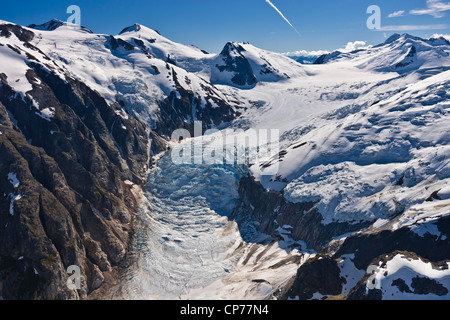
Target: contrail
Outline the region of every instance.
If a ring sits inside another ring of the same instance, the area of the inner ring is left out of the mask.
[[[300,33],[298,31],[292,24],[283,14],[270,0],[265,0],[269,5],[273,7],[286,22],[294,29],[296,33],[300,36]]]

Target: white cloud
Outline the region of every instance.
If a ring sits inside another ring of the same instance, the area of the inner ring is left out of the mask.
[[[441,37],[447,40],[448,41],[450,41],[450,34],[435,34],[430,38],[439,38]]]
[[[400,17],[404,16],[405,11],[403,10],[399,10],[401,11],[396,11],[388,15],[388,18],[393,18]]]
[[[382,32],[389,31],[408,31],[429,30],[441,30],[448,29],[449,25],[444,24],[441,24],[437,25],[407,25],[389,26],[385,26],[379,29],[375,29],[375,31],[384,31]]]
[[[289,52],[284,53],[282,54],[287,56],[294,57],[313,57],[331,53],[329,52],[331,51],[323,50],[308,51],[304,50],[297,50],[299,51]]]
[[[315,57],[331,53],[332,51],[324,50],[315,50],[311,51],[303,50],[299,50],[297,51],[282,53],[283,55],[291,57]],[[334,51],[339,51],[345,53],[351,52],[360,49],[368,49],[372,47],[371,45],[366,45],[366,41],[356,41],[352,42],[348,42],[345,48],[338,49]],[[383,31],[397,31],[420,30],[429,30],[429,28],[434,26],[419,26],[398,26],[384,27],[387,29]],[[450,41],[450,34],[440,34],[436,33],[431,36],[431,38],[438,38],[442,37],[449,41]],[[384,37],[387,38],[389,34],[383,33]],[[450,26],[445,25],[445,29]]]
[[[372,46],[367,46],[366,42],[364,41],[355,41],[353,42],[348,42],[345,48],[343,49],[338,49],[338,51],[345,52],[350,52],[361,49],[367,49],[371,47]]]
[[[282,54],[287,56],[294,57],[309,57],[320,56],[322,55],[331,53],[332,51],[324,50],[317,50],[313,51],[299,50],[300,51],[288,52]],[[352,42],[348,42],[344,49],[342,48],[334,50],[335,51],[339,51],[345,53],[346,53],[361,49],[367,49],[372,47],[371,45],[367,46],[367,43],[364,41],[356,41]]]
[[[410,11],[410,14],[417,15],[430,15],[436,18],[441,18],[445,16],[445,12],[450,10],[450,2],[446,2],[441,0],[427,0],[427,8],[423,9],[419,9],[413,10]]]

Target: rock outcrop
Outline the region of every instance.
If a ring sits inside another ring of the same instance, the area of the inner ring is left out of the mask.
[[[376,300],[391,297],[393,286],[400,291],[420,296],[431,294],[437,297],[448,294],[448,289],[438,281],[419,273],[408,284],[399,276],[393,278],[385,288],[367,290],[367,284],[373,274],[369,272],[371,266],[384,266],[399,254],[410,260],[425,261],[437,270],[447,270],[450,250],[450,217],[446,216],[439,219],[435,223],[440,236],[428,233],[420,234],[406,227],[391,230],[388,226],[380,229],[373,228],[371,222],[355,223],[337,223],[323,224],[323,216],[317,211],[315,203],[291,203],[285,199],[282,192],[268,191],[252,178],[244,176],[240,183],[238,205],[231,217],[239,223],[250,218],[259,231],[272,236],[276,239],[285,240],[287,236],[293,244],[302,245],[302,249],[313,249],[317,254],[299,268],[296,276],[279,299],[298,299],[302,300],[321,299]],[[348,280],[342,273],[342,261],[350,257],[353,274],[363,274],[353,285],[349,287]],[[383,271],[386,277],[389,274]]]

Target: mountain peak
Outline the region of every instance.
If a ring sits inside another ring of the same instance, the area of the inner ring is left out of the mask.
[[[246,50],[238,43],[236,42],[227,42],[223,49],[221,53],[221,55],[227,55],[231,52],[235,51],[240,53]]]
[[[136,23],[133,25],[125,28],[118,34],[122,35],[121,34],[129,32],[137,32],[141,30],[142,26],[140,24]]]
[[[121,35],[126,33],[135,32],[148,32],[155,33],[160,36],[162,35],[156,30],[151,29],[142,25],[138,23],[136,23],[131,26],[125,28],[118,34]]]
[[[387,39],[384,43],[385,44],[389,44],[393,42],[398,40],[401,36],[400,34],[396,33],[394,34]]]
[[[420,40],[424,41],[424,39],[405,33],[401,35],[397,33],[395,34],[394,34],[390,37],[382,44],[380,45],[385,45],[390,44],[397,41],[416,40]]]
[[[47,31],[53,31],[61,27],[66,26],[72,26],[73,24],[59,20],[60,19],[53,19],[45,23],[39,25],[33,24],[29,25],[28,27],[36,30]],[[93,33],[91,30],[85,27],[81,26],[81,30],[88,33]]]
[[[220,55],[225,56],[232,54],[233,55],[238,55],[244,52],[245,52],[252,47],[249,42],[241,42],[243,43],[229,41],[231,42],[227,42],[220,54]]]
[[[422,38],[408,34],[409,33],[406,33],[402,34],[401,38],[407,40],[407,39],[418,40],[423,40]]]

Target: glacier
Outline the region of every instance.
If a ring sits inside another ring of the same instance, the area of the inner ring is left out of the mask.
[[[235,208],[238,195],[239,180],[243,171],[238,165],[175,165],[168,153],[160,159],[149,176],[145,194],[145,200],[139,211],[136,232],[129,264],[121,276],[121,281],[112,294],[114,298],[128,299],[272,299],[273,293],[291,278],[303,260],[311,255],[285,241],[280,241],[257,231],[253,221],[249,220],[238,223],[229,218]],[[298,257],[277,268],[272,267],[287,257]],[[259,256],[257,261],[252,261],[251,257]],[[280,270],[289,271],[280,274]]]

